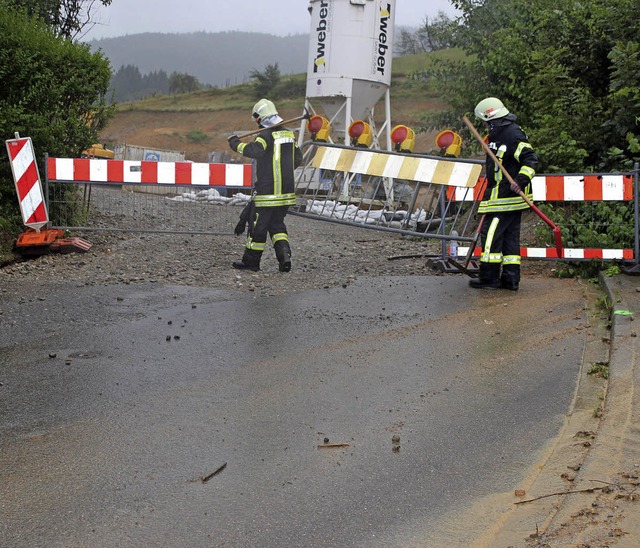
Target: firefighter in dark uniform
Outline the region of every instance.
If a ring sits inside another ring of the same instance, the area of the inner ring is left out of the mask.
[[[469,281],[472,288],[507,289],[515,291],[519,289],[521,260],[520,251],[520,233],[522,212],[530,207],[519,194],[520,190],[531,199],[531,181],[535,174],[538,164],[538,158],[525,134],[516,122],[516,117],[510,113],[501,101],[493,96],[481,101],[475,108],[475,115],[486,123],[489,131],[487,144],[517,184],[512,185],[488,154],[486,160],[487,187],[477,211],[485,215],[481,230],[482,253],[480,258],[479,277]]]
[[[272,241],[281,272],[289,272],[291,268],[291,252],[287,230],[284,220],[290,206],[295,205],[294,170],[302,162],[302,155],[292,131],[280,125],[283,121],[272,102],[262,98],[253,108],[253,116],[259,127],[264,128],[251,143],[242,143],[237,135],[230,136],[228,140],[231,149],[246,157],[257,160],[256,179],[252,200],[254,208],[249,223],[248,235],[242,259],[233,262],[233,268],[259,271],[261,258],[269,235]],[[245,231],[242,218],[235,231],[237,235]]]

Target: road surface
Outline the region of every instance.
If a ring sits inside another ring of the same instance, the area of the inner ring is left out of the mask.
[[[585,287],[575,280],[531,279],[517,292],[470,290],[464,276],[365,277],[343,287],[268,297],[237,297],[212,289],[148,285],[74,288],[39,297],[38,290],[2,295],[0,323],[0,546],[235,546],[466,546],[490,524],[464,518],[468,509],[495,493],[512,492],[540,461],[560,428],[574,396],[588,330]]]

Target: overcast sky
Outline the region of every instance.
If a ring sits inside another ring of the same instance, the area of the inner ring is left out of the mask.
[[[83,38],[87,40],[148,32],[179,33],[204,31],[209,32],[234,31],[263,32],[268,34],[283,35],[309,32],[308,0],[112,0],[112,6],[105,7],[96,2],[93,20],[100,22]],[[434,17],[441,11],[452,17],[456,12],[449,0],[396,0],[396,26],[418,26],[425,16]]]

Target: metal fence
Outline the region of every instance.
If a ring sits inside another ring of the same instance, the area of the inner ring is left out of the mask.
[[[120,185],[91,183],[81,184],[75,183],[49,182],[46,189],[47,199],[52,227],[70,230],[97,231],[148,232],[153,233],[231,235],[242,208],[251,195],[239,193],[234,198],[223,196],[215,189],[161,189],[139,185]]]
[[[310,142],[303,145],[304,163],[296,172],[297,205],[291,208],[291,214],[315,220],[345,224],[432,240],[434,253],[442,258],[467,255],[479,222],[477,211],[484,181],[481,174],[484,162],[365,149],[326,143]],[[166,184],[144,175],[144,167],[132,162],[131,171],[143,171],[138,177],[147,182],[123,183],[91,180],[93,171],[85,167],[82,176],[62,178],[46,177],[45,192],[52,228],[138,232],[192,233],[230,236],[240,211],[250,196],[250,167],[245,165],[242,186],[217,185],[213,175],[207,184]],[[615,174],[540,175],[534,179],[533,198],[562,228],[564,260],[610,260],[637,261],[638,255],[638,165],[632,172]],[[522,240],[524,258],[557,259],[551,232],[530,210],[524,213]],[[205,165],[189,167],[190,173],[209,169]],[[584,247],[587,239],[600,241],[597,247]],[[175,173],[187,169],[181,164],[176,164]],[[98,163],[100,174],[108,170]],[[475,248],[472,256],[478,256],[481,249]],[[164,170],[152,165],[157,174]],[[96,162],[115,162],[110,160],[92,160]]]
[[[324,143],[306,143],[304,149],[304,164],[298,169],[296,191],[299,203],[291,211],[302,216],[377,230],[390,231],[409,236],[430,239],[440,243],[440,254],[444,257],[449,255],[452,241],[456,244],[471,241],[477,222],[476,214],[478,202],[473,198],[475,189],[484,181],[479,178],[483,163],[479,161],[405,154],[378,150],[374,151],[353,147]]]
[[[452,247],[457,248],[458,256],[467,255],[479,221],[477,211],[485,180],[468,169],[469,165],[482,166],[484,162],[382,151],[372,151],[325,143],[306,143],[304,166],[299,167],[297,189],[299,201],[297,214],[332,222],[340,222],[378,230],[387,230],[440,241],[442,259],[448,255]],[[535,177],[532,184],[534,201],[561,225],[563,240],[563,260],[579,261],[595,259],[633,261],[638,257],[638,165],[632,171],[625,173],[541,175]],[[551,231],[531,210],[523,214],[523,225],[533,228],[522,233],[523,258],[559,259]],[[480,248],[474,248],[473,257],[479,256]],[[475,179],[470,187],[468,178]]]

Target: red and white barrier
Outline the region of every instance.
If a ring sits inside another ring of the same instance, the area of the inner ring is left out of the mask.
[[[590,248],[563,248],[563,252],[562,259],[572,260],[590,260],[594,259],[609,260],[619,260],[630,261],[634,260],[634,249],[612,249]],[[559,259],[556,247],[542,248],[529,248],[521,247],[520,252],[521,258],[536,259]],[[469,247],[461,246],[458,249],[459,257],[465,257],[468,253]],[[482,252],[482,247],[475,247],[473,255],[474,258],[479,258]]]
[[[629,174],[603,175],[590,174],[588,175],[542,175],[534,177],[532,181],[533,202],[558,201],[633,201],[633,177]],[[478,200],[481,191],[483,178],[479,180],[473,189],[458,187],[449,189],[447,196],[457,202]]]
[[[45,202],[32,142],[30,137],[22,138],[17,137],[16,139],[7,140],[6,145],[13,175],[23,221],[26,226],[38,230],[49,222],[48,213]]]
[[[47,178],[51,181],[126,184],[189,185],[228,187],[252,187],[252,166],[248,164],[217,164],[182,162],[162,162],[92,159],[58,158],[49,158],[47,166]]]

